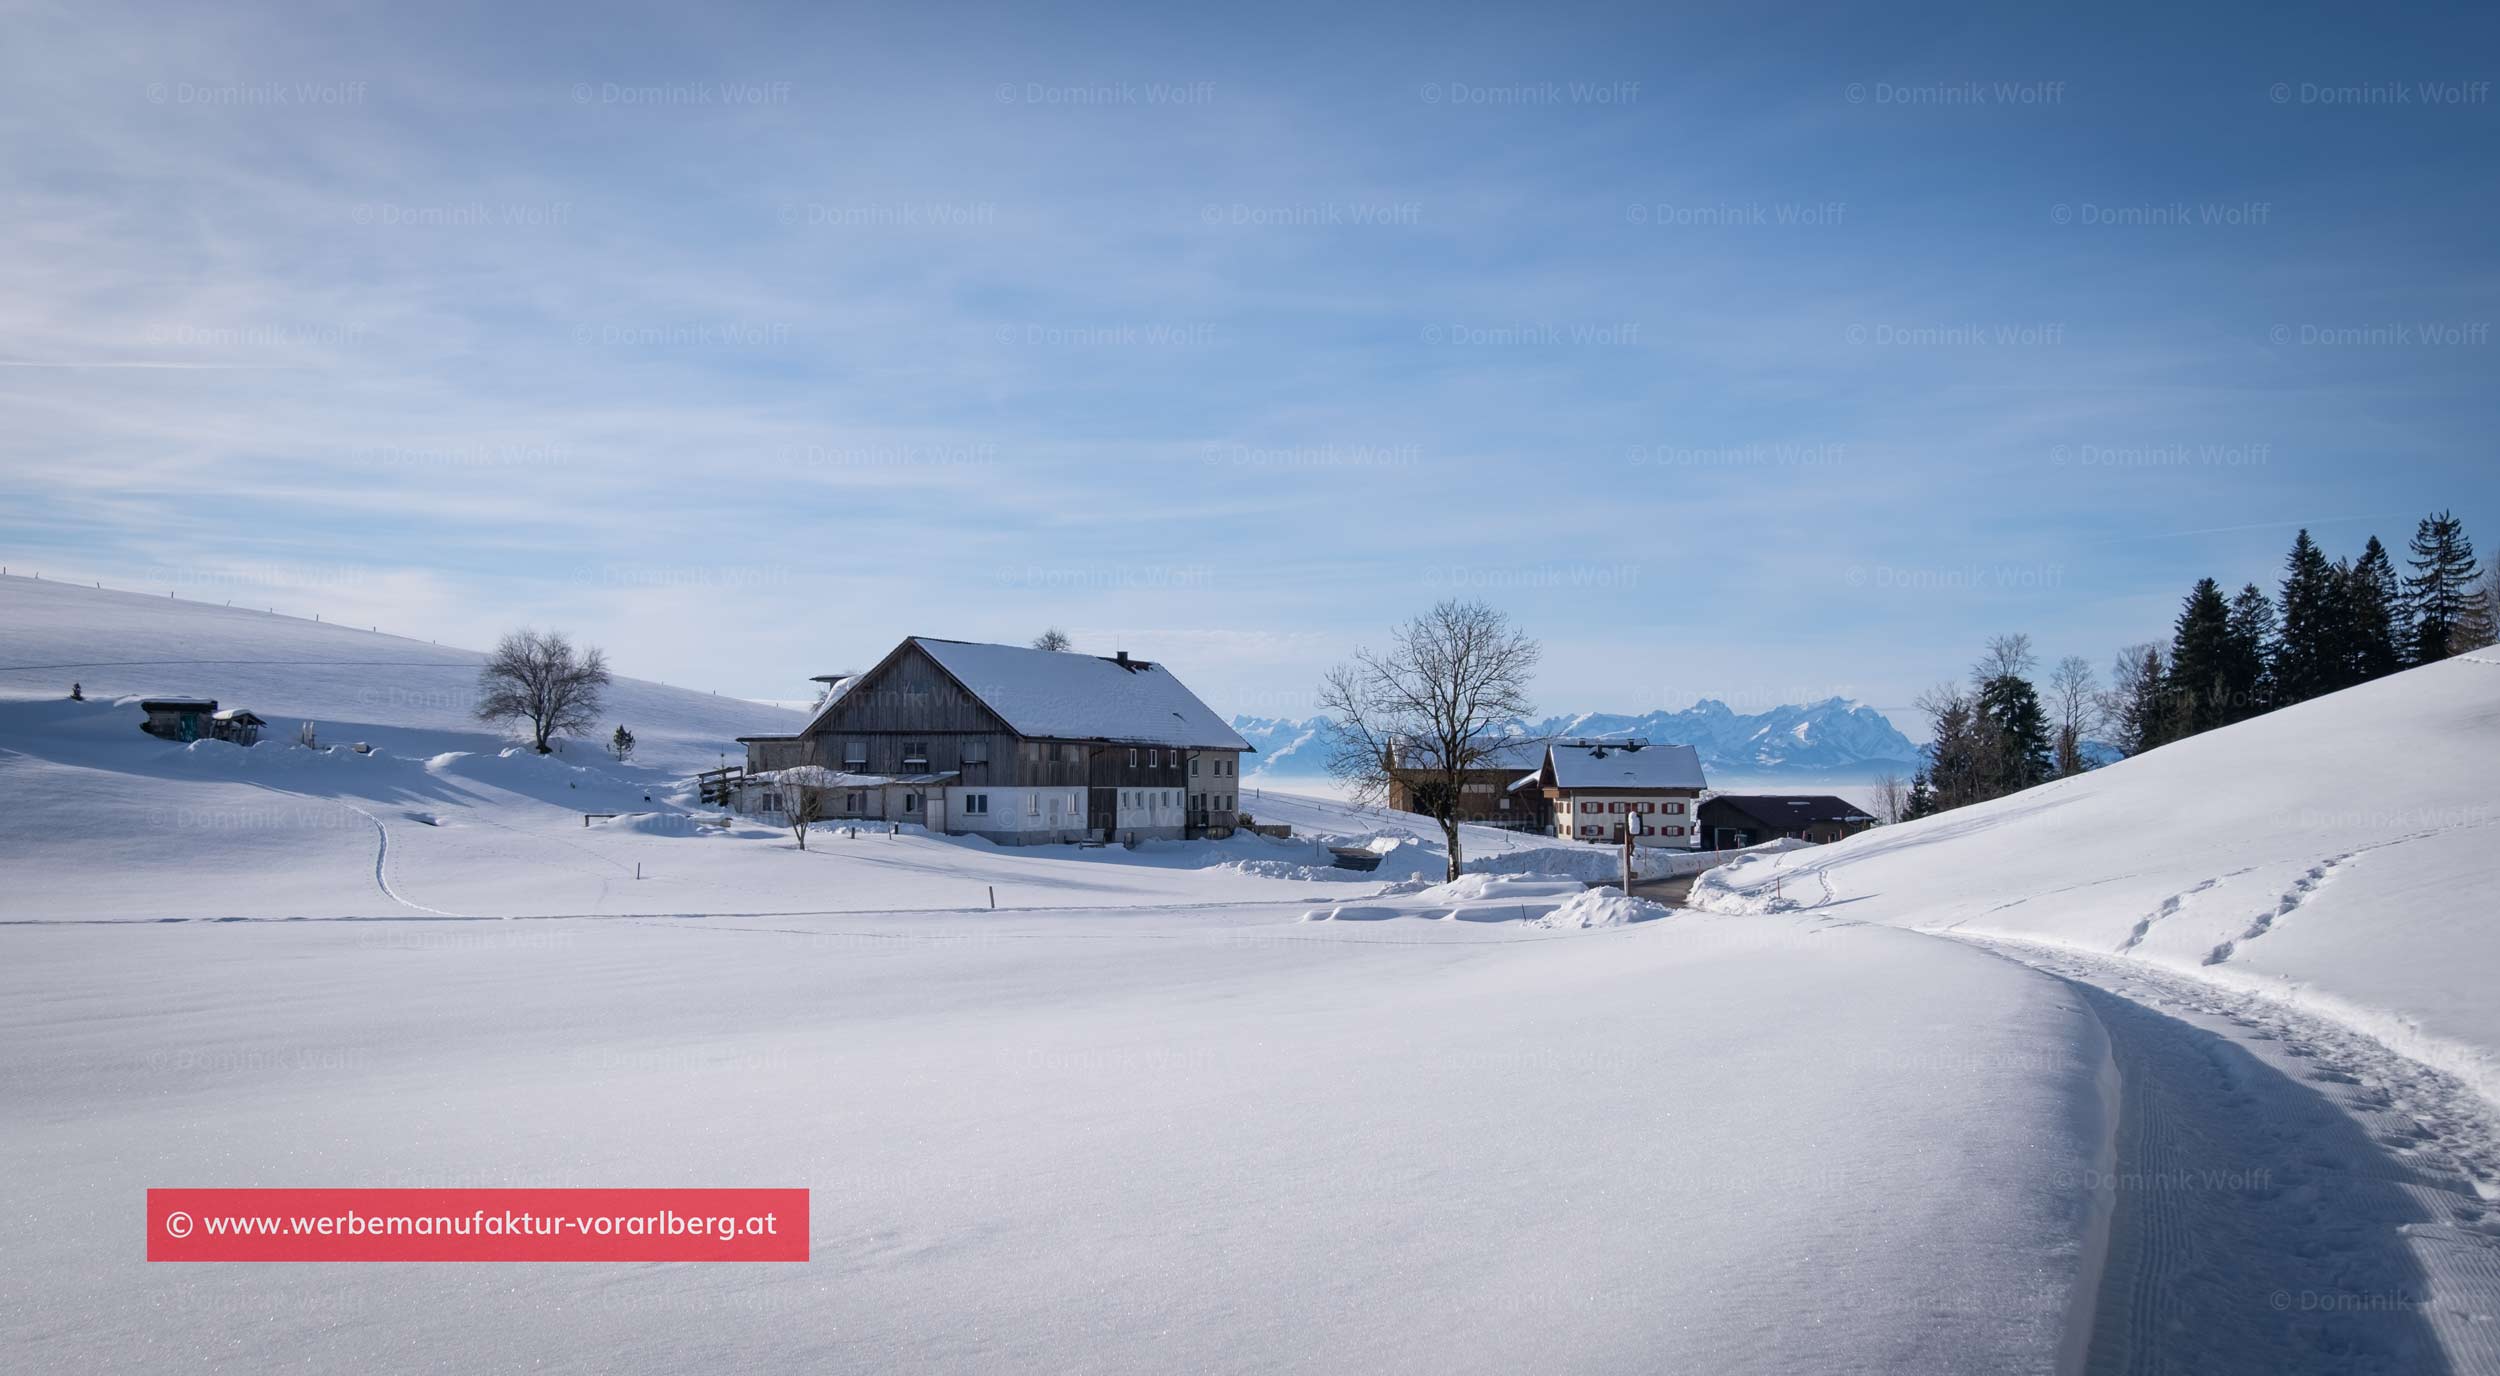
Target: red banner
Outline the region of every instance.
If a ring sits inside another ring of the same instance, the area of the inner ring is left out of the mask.
[[[168,1189],[147,1190],[147,1260],[176,1262],[317,1262],[350,1261],[489,1262],[803,1262],[809,1260],[809,1197],[806,1189]]]

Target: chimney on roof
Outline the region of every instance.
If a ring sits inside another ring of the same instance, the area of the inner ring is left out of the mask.
[[[1124,667],[1128,665],[1130,661],[1130,657],[1128,653],[1125,649],[1120,649],[1115,652],[1115,658],[1117,663]]]

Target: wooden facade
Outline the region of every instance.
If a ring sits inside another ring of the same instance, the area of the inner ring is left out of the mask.
[[[1236,822],[1239,751],[1021,733],[914,641],[907,640],[872,669],[833,684],[830,698],[803,732],[787,736],[742,737],[750,775],[800,765],[816,765],[861,782],[831,789],[831,818],[917,823],[950,833],[983,835],[1007,843],[1160,839],[1229,834]]]

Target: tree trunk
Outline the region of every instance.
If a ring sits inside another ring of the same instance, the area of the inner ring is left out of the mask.
[[[1447,880],[1455,882],[1463,873],[1463,855],[1458,823],[1453,813],[1439,818],[1444,833],[1448,856]]]

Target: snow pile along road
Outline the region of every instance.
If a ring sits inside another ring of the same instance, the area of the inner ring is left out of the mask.
[[[1622,926],[1671,916],[1672,910],[1653,901],[1627,896],[1618,889],[1600,887],[1583,891],[1547,914],[1542,920],[1546,926],[1558,928],[1589,928]]]

